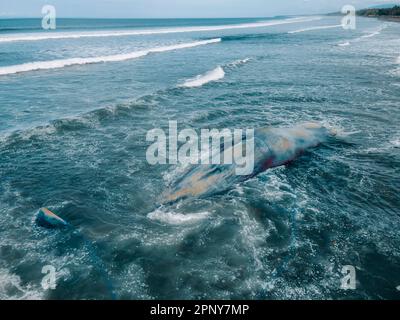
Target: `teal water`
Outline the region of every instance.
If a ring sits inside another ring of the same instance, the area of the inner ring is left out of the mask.
[[[400,97],[399,24],[359,18],[356,30],[348,31],[340,28],[304,30],[311,27],[340,24],[340,17],[325,17],[288,23],[287,17],[273,18],[274,25],[254,27],[253,23],[264,23],[270,19],[140,20],[59,20],[57,30],[49,34],[40,30],[40,20],[0,20],[0,299],[199,299],[398,299],[400,280],[400,154],[399,105]],[[179,128],[238,128],[293,125],[305,121],[318,121],[338,131],[338,139],[309,152],[289,165],[268,171],[222,194],[159,208],[156,204],[170,181],[180,175],[180,166],[150,166],[146,160],[146,132],[154,128],[168,128],[168,120],[177,120]],[[35,213],[44,205],[72,224],[76,230],[47,230],[34,225]],[[115,55],[210,40],[222,39],[218,42],[181,49],[152,52],[139,58],[116,61]],[[340,290],[343,265],[353,265],[357,272],[357,290]],[[41,287],[41,268],[52,264],[58,272],[56,290],[46,290]],[[198,86],[183,86],[198,75],[207,75],[208,80]],[[223,68],[224,77],[215,77],[217,68]],[[242,28],[226,27],[239,24],[252,24]],[[66,62],[78,57],[71,66]]]

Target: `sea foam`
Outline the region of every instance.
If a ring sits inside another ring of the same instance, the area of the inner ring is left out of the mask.
[[[208,83],[220,80],[225,77],[225,68],[228,69],[239,67],[247,62],[251,61],[251,58],[245,58],[243,59],[236,60],[223,66],[219,66],[216,68],[204,74],[186,80],[183,84],[179,85],[179,87],[191,88],[200,87]]]
[[[196,223],[201,221],[209,217],[210,213],[208,212],[193,213],[185,214],[175,213],[169,212],[165,212],[159,209],[157,209],[146,216],[152,220],[171,225],[183,225]]]
[[[252,23],[237,24],[214,26],[183,27],[153,29],[131,30],[108,32],[76,32],[50,33],[9,35],[0,37],[0,42],[31,41],[67,39],[92,38],[95,37],[116,37],[127,36],[146,35],[165,34],[176,33],[199,32],[216,31],[236,29],[242,29],[266,27],[285,24],[297,23],[313,21],[322,19],[319,17],[299,17],[297,18],[290,18],[282,20],[263,21]]]
[[[123,54],[104,56],[81,58],[75,58],[44,61],[26,63],[18,65],[0,67],[0,75],[5,75],[38,70],[44,70],[60,68],[76,65],[81,65],[108,62],[118,62],[137,58],[145,56],[151,53],[158,53],[182,49],[211,44],[221,42],[221,38],[206,40],[160,47]]]
[[[225,72],[223,68],[219,66],[218,67],[202,75],[197,76],[197,77],[186,80],[183,84],[180,85],[180,87],[191,88],[196,87],[200,87],[206,84],[211,82],[220,80],[224,78],[225,76]]]
[[[388,27],[388,25],[386,24],[382,24],[382,25],[378,27],[375,31],[373,31],[370,33],[363,35],[357,39],[356,40],[356,41],[367,38],[370,38],[378,35],[381,34],[382,31]]]
[[[321,26],[311,27],[287,32],[290,34],[300,33],[310,31],[318,30],[329,29],[342,27],[342,25],[331,25],[327,26]]]
[[[234,61],[231,63],[227,64],[228,67],[237,67],[242,65],[245,64],[251,60],[251,58],[244,58],[246,59],[241,59]]]
[[[9,272],[5,269],[0,269],[0,300],[39,300],[43,299],[42,294],[29,285],[23,285],[21,278],[17,275]]]

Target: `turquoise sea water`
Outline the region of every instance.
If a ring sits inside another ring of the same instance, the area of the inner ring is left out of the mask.
[[[42,32],[40,20],[0,20],[0,299],[85,299],[106,298],[129,299],[376,299],[399,298],[400,272],[400,115],[400,24],[359,18],[356,31],[322,27],[340,24],[340,17],[322,16],[290,20],[286,17],[267,19],[99,20],[59,19],[56,31]],[[309,152],[291,164],[265,172],[223,194],[162,207],[155,205],[169,182],[180,174],[179,166],[150,166],[146,160],[146,132],[154,128],[168,128],[168,120],[177,120],[179,128],[251,128],[292,125],[305,121],[321,122],[339,132],[335,140]],[[72,224],[76,230],[47,230],[34,225],[35,213],[44,205]],[[355,266],[357,273],[357,290],[341,290],[341,268],[346,265]],[[53,265],[57,271],[57,288],[45,291],[41,285],[44,265]],[[134,59],[138,51],[148,53]],[[178,48],[182,44],[191,44],[186,48]]]

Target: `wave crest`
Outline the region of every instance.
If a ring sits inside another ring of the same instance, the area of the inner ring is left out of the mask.
[[[39,70],[44,70],[61,68],[69,66],[90,64],[106,62],[119,62],[139,58],[147,55],[151,53],[158,53],[183,49],[222,42],[221,38],[215,38],[215,39],[193,42],[167,46],[132,52],[130,53],[114,55],[83,58],[75,58],[46,61],[34,62],[10,66],[0,67],[0,75],[6,75]]]
[[[103,32],[70,33],[48,34],[50,33],[33,35],[31,34],[7,36],[0,37],[0,42],[33,41],[47,40],[70,39],[101,37],[118,37],[125,36],[148,35],[164,34],[177,33],[198,32],[217,31],[237,29],[242,29],[266,27],[284,24],[288,24],[306,22],[320,20],[320,17],[300,17],[296,18],[293,18],[277,20],[257,22],[253,23],[233,24],[229,25],[211,26],[187,27],[154,29],[147,29],[131,31]]]
[[[310,27],[302,29],[294,30],[295,31],[290,31],[287,33],[291,34],[300,33],[310,31],[318,30],[329,29],[342,27],[342,25],[330,25],[328,26],[320,26]]]
[[[247,58],[243,59],[240,59],[226,65],[229,67],[237,67],[242,65],[245,64],[251,60],[251,58]]]
[[[180,87],[191,88],[196,87],[200,87],[208,83],[220,80],[224,78],[225,76],[225,72],[223,68],[219,66],[218,67],[202,75],[197,76],[197,77],[186,80],[183,84],[180,85]]]

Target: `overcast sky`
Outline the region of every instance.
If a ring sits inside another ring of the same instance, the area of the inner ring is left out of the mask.
[[[344,4],[353,4],[357,9],[376,4],[389,3],[400,3],[400,0],[0,0],[0,17],[41,17],[41,7],[46,4],[53,4],[56,8],[58,17],[94,17],[117,18],[146,18],[223,17],[265,17],[279,15],[304,14],[312,14],[339,11]]]

